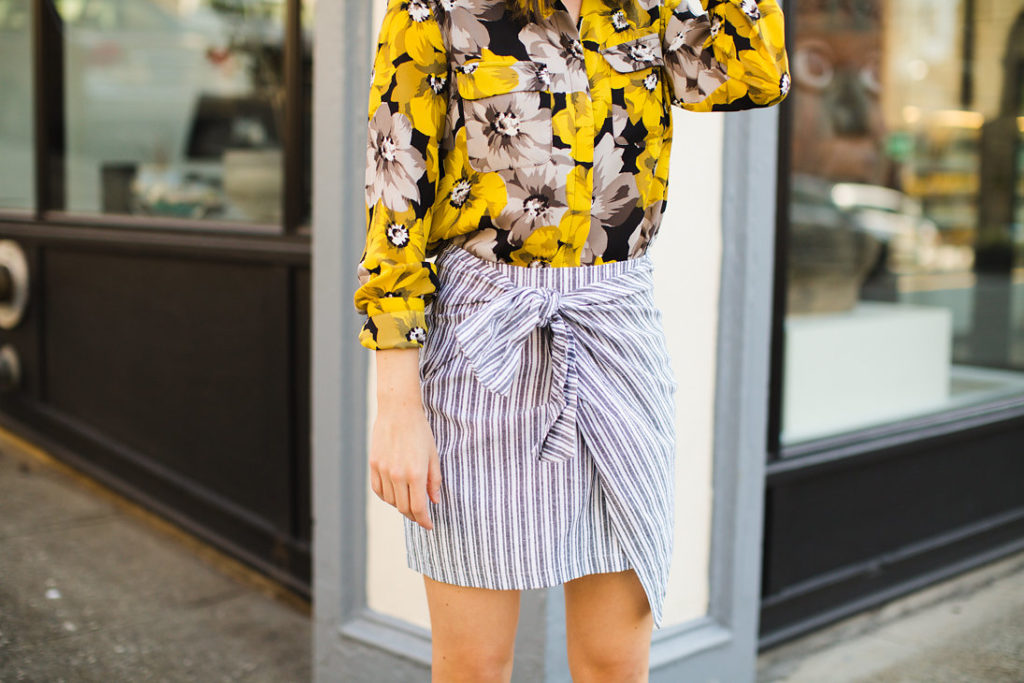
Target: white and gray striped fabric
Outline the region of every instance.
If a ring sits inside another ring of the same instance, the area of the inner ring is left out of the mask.
[[[556,585],[585,574],[635,569],[650,603],[655,626],[660,629],[672,547],[676,385],[667,350],[660,314],[653,301],[653,265],[649,255],[598,265],[531,268],[484,260],[450,242],[436,257],[439,287],[427,310],[428,337],[419,357],[424,408],[438,448],[442,472],[441,503],[427,502],[434,528],[427,530],[405,517],[406,558],[410,568],[447,583],[496,589],[525,589]]]

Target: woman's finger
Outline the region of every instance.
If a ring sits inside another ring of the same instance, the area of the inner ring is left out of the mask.
[[[442,481],[439,457],[436,449],[432,449],[428,464],[428,475],[426,485],[427,490],[431,500],[435,503],[440,503],[440,489]]]
[[[379,498],[383,499],[383,494],[381,478],[378,467],[371,465],[370,468],[370,481],[372,490]]]
[[[391,478],[389,473],[386,469],[381,472],[382,498],[385,502],[391,505],[396,505],[395,500],[394,483]]]
[[[429,530],[433,528],[429,515],[427,507],[427,491],[425,478],[418,478],[410,483],[408,492],[411,518],[422,527]]]
[[[402,479],[393,481],[395,500],[395,504],[399,511],[404,515],[411,518],[409,512],[409,504],[408,485],[404,476]]]

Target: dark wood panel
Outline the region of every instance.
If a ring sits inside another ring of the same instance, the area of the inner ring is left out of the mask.
[[[972,561],[1024,541],[1024,427],[1018,423],[958,433],[942,440],[905,445],[889,454],[872,453],[869,459],[850,458],[844,465],[809,469],[806,477],[791,471],[781,481],[769,484],[766,496],[761,633],[762,641],[774,643],[825,623],[926,583]]]
[[[311,347],[312,322],[311,305],[312,296],[310,270],[293,270],[293,304],[294,318],[291,328],[294,333],[294,345],[292,351],[294,362],[294,442],[293,447],[295,467],[295,526],[293,530],[295,537],[311,545],[312,540],[311,453]]]
[[[288,314],[287,272],[285,268],[69,251],[50,249],[45,256],[45,399],[50,408],[74,418],[200,486],[210,489],[286,529],[291,524],[288,496],[281,483],[290,481]]]
[[[215,241],[205,259],[200,252],[157,254],[152,248],[102,250],[100,242],[18,240],[27,246],[33,288],[26,318],[16,330],[0,331],[0,342],[14,343],[23,361],[25,381],[18,390],[0,395],[0,422],[78,468],[304,595],[309,596],[311,523],[309,418],[310,270],[267,259],[244,263],[235,249],[217,256]]]

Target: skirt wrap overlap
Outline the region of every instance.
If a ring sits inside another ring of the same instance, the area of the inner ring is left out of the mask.
[[[441,503],[427,502],[435,529],[427,530],[404,518],[408,566],[438,580],[455,584],[500,589],[524,589],[555,585],[589,573],[635,569],[651,606],[655,626],[660,629],[673,542],[675,429],[673,400],[677,387],[669,360],[661,318],[653,298],[653,265],[649,256],[589,266],[530,268],[483,260],[458,246],[448,244],[436,257],[440,287],[427,312],[428,336],[419,361],[423,404],[437,446],[442,470]]]

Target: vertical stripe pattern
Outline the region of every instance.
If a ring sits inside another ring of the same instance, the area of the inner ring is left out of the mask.
[[[597,265],[531,268],[484,260],[451,243],[437,255],[439,290],[426,312],[429,335],[419,358],[423,404],[437,445],[442,472],[441,501],[428,503],[434,530],[427,530],[405,517],[407,560],[411,568],[443,582],[497,589],[524,589],[555,585],[587,574],[635,569],[649,601],[656,628],[660,628],[672,546],[675,435],[674,412],[676,384],[668,356],[661,317],[653,299],[653,265],[648,255]]]

